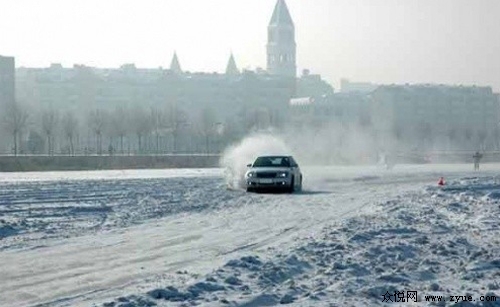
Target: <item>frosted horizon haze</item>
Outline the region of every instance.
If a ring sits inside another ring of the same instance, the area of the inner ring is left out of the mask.
[[[177,52],[182,69],[186,71],[223,72],[232,51],[238,68],[266,68],[267,27],[275,4],[275,0],[215,0],[210,2],[198,0],[175,1],[171,0],[119,1],[96,1],[21,0],[5,2],[0,13],[0,55],[15,56],[17,67],[47,67],[52,63],[60,63],[67,68],[77,64],[101,67],[116,67],[129,62],[145,68],[169,67],[173,52]],[[338,89],[340,78],[385,84],[396,83],[435,83],[492,86],[495,92],[500,92],[500,1],[492,0],[405,0],[318,0],[312,1],[286,0],[296,28],[298,74],[305,68],[321,75]]]

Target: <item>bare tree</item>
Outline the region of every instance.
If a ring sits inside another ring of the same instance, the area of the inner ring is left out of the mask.
[[[200,131],[204,138],[205,144],[205,150],[207,154],[210,153],[210,145],[211,139],[216,132],[216,124],[217,122],[215,114],[212,108],[206,108],[201,111],[199,123],[201,131]]]
[[[58,113],[52,108],[42,113],[42,130],[45,135],[47,139],[47,154],[49,155],[53,155],[54,153],[54,133],[55,133],[58,121]]]
[[[25,108],[24,108],[18,103],[7,105],[4,120],[5,126],[8,133],[12,136],[14,148],[13,147],[14,155],[17,156],[18,152],[19,139],[22,132],[27,128],[28,122],[28,113]]]
[[[74,145],[74,140],[76,133],[78,130],[78,121],[76,117],[70,112],[66,112],[62,120],[62,126],[64,135],[68,142],[69,149],[69,153],[70,155],[74,155],[75,154]]]
[[[140,108],[136,108],[133,114],[134,130],[136,134],[138,142],[138,152],[141,153],[143,152],[143,139],[151,132],[152,126],[150,120],[150,119],[146,113]]]
[[[179,135],[182,129],[187,123],[187,114],[175,104],[171,104],[169,110],[169,114],[168,119],[169,127],[172,133],[173,141],[173,153],[177,152],[178,146],[178,141]]]
[[[157,155],[160,151],[160,138],[162,130],[166,127],[166,118],[164,112],[163,112],[157,108],[152,107],[154,108],[151,108],[150,116],[150,120],[152,127],[153,132],[155,136],[155,151]]]
[[[127,135],[129,131],[129,124],[130,126],[129,118],[130,118],[128,110],[122,107],[118,107],[113,114],[112,123],[112,129],[115,135],[119,138],[120,146],[120,151],[122,155],[124,152],[124,139]]]
[[[27,151],[31,154],[40,154],[44,152],[45,150],[45,141],[43,137],[35,130],[31,128],[28,134],[27,145]]]
[[[95,136],[97,154],[101,155],[102,153],[102,136],[104,131],[105,123],[105,114],[104,110],[96,109],[92,111],[89,114],[88,120],[90,129],[91,129]]]

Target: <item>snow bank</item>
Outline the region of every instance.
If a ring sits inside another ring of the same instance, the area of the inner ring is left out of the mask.
[[[189,169],[140,169],[118,170],[81,171],[62,171],[40,172],[8,172],[0,173],[0,184],[32,182],[78,181],[83,180],[117,180],[140,179],[165,178],[175,178],[182,177],[187,178],[221,176],[221,169],[211,169],[205,168],[201,169],[193,168]]]
[[[416,306],[413,301],[396,304],[394,294],[417,291],[418,305],[457,306],[500,306],[500,228],[498,220],[500,213],[500,186],[494,177],[480,178],[465,178],[452,182],[444,188],[429,187],[424,190],[403,195],[375,206],[373,213],[350,218],[326,227],[319,236],[301,238],[292,249],[276,253],[270,250],[270,257],[266,258],[255,254],[231,260],[215,271],[188,285],[170,285],[154,289],[144,294],[121,297],[102,306],[189,306],[193,305],[210,306],[274,306],[285,304],[293,306],[360,306]],[[457,296],[471,295],[472,302],[450,302],[450,295]],[[483,297],[495,298],[496,302],[481,302]],[[434,302],[426,301],[426,296],[434,295]],[[444,296],[439,303],[437,296]]]

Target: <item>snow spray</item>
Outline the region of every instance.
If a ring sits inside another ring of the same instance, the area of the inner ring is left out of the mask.
[[[227,148],[222,155],[220,162],[221,167],[225,168],[225,175],[228,188],[244,188],[244,175],[247,169],[247,164],[251,164],[258,156],[265,155],[292,155],[288,147],[280,137],[267,133],[256,133],[246,137],[238,143]]]

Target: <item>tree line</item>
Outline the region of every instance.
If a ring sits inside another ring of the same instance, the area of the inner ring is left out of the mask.
[[[161,107],[118,107],[114,109],[96,108],[85,110],[61,110],[53,108],[33,109],[17,102],[4,108],[1,131],[3,135],[3,154],[64,155],[128,155],[151,154],[194,153],[217,154],[246,131],[245,127],[256,126],[248,121],[257,120],[258,116],[242,120],[238,118],[221,119],[212,108],[204,108],[194,113],[190,113],[175,104],[171,104]]]

